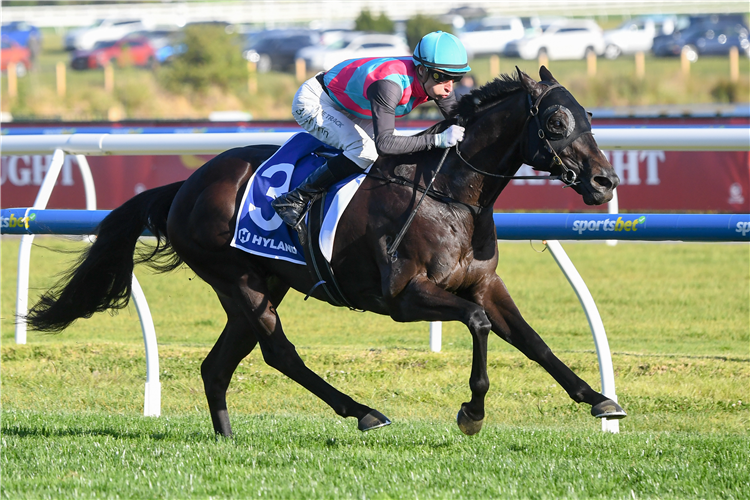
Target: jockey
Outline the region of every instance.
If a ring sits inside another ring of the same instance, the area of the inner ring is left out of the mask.
[[[307,132],[328,145],[343,150],[343,154],[330,159],[310,174],[296,189],[275,199],[271,204],[287,225],[297,228],[303,217],[309,202],[333,184],[349,176],[367,169],[381,154],[392,155],[453,146],[463,139],[464,129],[456,124],[437,135],[402,136],[395,133],[395,118],[404,116],[417,106],[430,100],[435,101],[443,116],[449,118],[456,115],[457,101],[453,92],[454,83],[470,70],[466,51],[459,39],[448,32],[437,31],[424,36],[414,50],[413,57],[352,59],[340,63],[325,73],[321,72],[304,83],[294,97],[292,109],[294,118]]]

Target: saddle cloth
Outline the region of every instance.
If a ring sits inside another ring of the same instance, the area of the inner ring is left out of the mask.
[[[254,172],[245,190],[231,246],[252,254],[274,259],[279,259],[306,266],[303,248],[296,231],[284,224],[271,205],[272,200],[296,187],[313,171],[327,161],[324,157],[317,154],[335,155],[341,152],[327,145],[305,132],[300,132],[292,137]],[[330,264],[336,229],[341,216],[366,176],[361,174],[345,179],[329,188],[325,201],[323,221],[318,240],[321,252]]]

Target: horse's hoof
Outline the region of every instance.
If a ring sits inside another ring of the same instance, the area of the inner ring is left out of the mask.
[[[383,427],[391,424],[391,421],[384,415],[376,410],[371,410],[370,412],[360,419],[358,425],[358,429],[363,432]]]
[[[624,418],[628,415],[615,401],[608,399],[598,404],[591,407],[591,415],[597,418],[620,419]]]
[[[457,424],[460,430],[466,435],[473,435],[477,433],[481,430],[483,423],[483,419],[478,420],[474,420],[469,417],[464,410],[463,405],[457,415]]]

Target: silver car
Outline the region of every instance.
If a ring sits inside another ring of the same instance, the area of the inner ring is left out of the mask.
[[[639,16],[623,22],[618,28],[604,32],[605,50],[603,55],[609,59],[615,59],[621,55],[633,54],[639,52],[647,52],[651,50],[655,36],[665,34],[671,34],[675,29],[678,20],[676,16]]]

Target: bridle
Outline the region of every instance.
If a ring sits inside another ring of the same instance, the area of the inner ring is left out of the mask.
[[[523,126],[523,133],[508,150],[498,165],[503,165],[511,152],[515,151],[516,145],[521,141],[521,153],[523,161],[528,164],[532,164],[535,159],[527,159],[528,140],[529,132],[527,128],[533,119],[537,128],[536,136],[546,144],[546,149],[552,156],[551,163],[560,167],[563,172],[558,176],[510,176],[483,171],[474,166],[461,155],[458,143],[455,147],[458,157],[471,169],[478,173],[492,178],[511,179],[542,179],[559,180],[564,183],[566,187],[571,187],[579,183],[577,173],[566,166],[551,143],[539,119],[539,107],[543,99],[552,91],[559,88],[565,90],[560,84],[555,83],[547,86],[543,92],[532,102],[531,95],[527,93],[529,111]],[[451,148],[446,148],[436,169],[422,196],[415,206],[401,229],[392,242],[386,245],[386,252],[392,263],[397,259],[397,250],[419,208],[441,169]],[[584,133],[591,133],[590,124],[587,129],[573,135],[575,127],[566,129],[566,133],[557,139],[553,138],[555,142],[563,141],[562,151]],[[572,115],[568,109],[556,104],[545,109],[543,115],[549,117],[558,110],[562,109],[569,115],[569,119],[574,121]],[[481,113],[499,104],[498,101],[476,111]],[[459,125],[463,119],[458,117]],[[537,157],[537,151],[533,157]]]
[[[528,113],[523,127],[524,131],[520,136],[497,165],[503,165],[521,139],[521,153],[523,161],[529,165],[534,161],[528,159],[528,139],[530,134],[527,129],[532,121],[536,124],[537,131],[536,135],[552,156],[551,165],[560,167],[562,174],[555,176],[520,176],[496,174],[479,169],[473,165],[461,155],[459,144],[456,144],[456,152],[459,158],[472,170],[482,175],[494,178],[507,179],[541,179],[558,180],[564,183],[566,187],[571,187],[579,183],[578,174],[564,163],[550,141],[539,119],[539,107],[543,99],[551,92],[556,89],[564,89],[560,84],[556,83],[547,86],[543,92],[532,102],[531,94],[526,94],[529,106]],[[566,143],[562,150],[582,135],[586,133],[591,133],[590,129],[579,133],[572,137],[568,136],[564,137]],[[553,112],[561,108],[570,114],[568,110],[558,105],[552,105],[544,111],[545,116],[553,108]],[[501,103],[494,103],[478,111],[483,112]],[[570,129],[569,134],[574,131]]]

